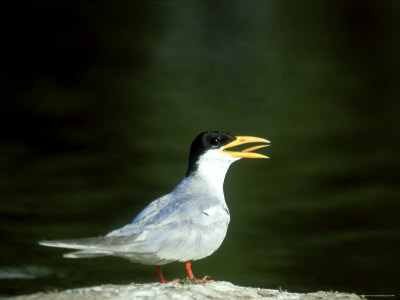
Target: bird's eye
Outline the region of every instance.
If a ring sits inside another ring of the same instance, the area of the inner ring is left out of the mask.
[[[212,138],[210,142],[211,144],[211,145],[215,146],[219,146],[220,144],[220,140],[217,138]]]

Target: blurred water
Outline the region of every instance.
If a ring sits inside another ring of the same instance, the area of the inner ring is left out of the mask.
[[[200,2],[118,2],[97,4],[31,3],[20,6],[7,5],[0,18],[10,29],[4,36],[1,76],[4,86],[0,114],[2,125],[0,160],[2,168],[0,183],[2,197],[0,232],[2,239],[0,269],[21,277],[1,277],[1,295],[9,295],[106,283],[150,282],[157,279],[154,268],[131,263],[117,258],[102,258],[91,260],[68,260],[61,257],[63,250],[40,247],[36,242],[43,239],[97,236],[128,223],[150,201],[172,190],[185,174],[190,142],[200,131],[223,130],[234,134],[266,137],[273,143],[266,151],[272,160],[242,160],[231,167],[225,182],[225,194],[231,213],[231,223],[225,243],[214,255],[193,264],[194,273],[243,285],[285,289],[292,291],[338,290],[366,294],[399,294],[399,190],[397,176],[399,164],[399,104],[398,99],[399,7],[396,1],[371,2],[259,1],[204,1]],[[165,276],[169,279],[186,276],[182,264],[172,264],[165,267]]]

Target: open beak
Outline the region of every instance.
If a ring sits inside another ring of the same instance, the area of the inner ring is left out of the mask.
[[[229,154],[229,155],[233,157],[244,158],[269,158],[269,157],[261,154],[250,152],[264,147],[268,147],[270,145],[261,145],[255,146],[245,149],[241,151],[227,151],[226,149],[234,147],[240,145],[250,143],[265,143],[269,144],[270,142],[268,140],[256,137],[244,136],[236,136],[237,139],[228,144],[224,147],[222,148],[221,153]]]

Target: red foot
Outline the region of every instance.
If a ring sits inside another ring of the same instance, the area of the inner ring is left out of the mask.
[[[194,281],[197,283],[211,283],[214,281],[206,279],[206,277],[202,278],[204,279],[198,279],[194,278]]]
[[[211,283],[212,281],[213,280],[209,280],[204,277],[203,279],[199,279],[195,278],[191,269],[191,265],[190,261],[186,261],[188,262],[185,262],[185,267],[187,271],[189,278],[195,282],[196,283]],[[160,265],[156,265],[156,269],[161,283],[164,284],[168,283],[169,282],[165,280],[163,275],[162,272],[161,267]],[[179,282],[178,280],[174,280],[171,282]]]
[[[190,261],[186,261],[188,262],[185,262],[185,267],[187,271],[188,275],[190,279],[195,280],[193,281],[197,283],[200,282],[206,283],[210,283],[213,281],[211,280],[207,280],[205,276],[203,279],[197,279],[195,278],[191,269],[191,265]]]

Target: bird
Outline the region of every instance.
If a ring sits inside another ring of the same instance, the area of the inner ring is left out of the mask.
[[[155,265],[161,283],[167,283],[163,275],[161,266],[173,262],[179,262],[184,263],[189,279],[193,282],[212,282],[206,278],[196,279],[191,269],[191,262],[208,257],[220,247],[226,235],[230,218],[230,213],[224,198],[223,185],[225,176],[231,164],[243,158],[270,158],[265,155],[252,152],[258,149],[269,146],[270,142],[266,139],[249,136],[236,136],[232,134],[220,131],[207,131],[198,135],[191,144],[188,167],[184,178],[173,191],[153,201],[136,216],[132,222],[103,236],[87,238],[59,240],[50,240],[40,241],[39,245],[71,249],[75,251],[64,254],[65,258],[89,258],[105,256],[114,256],[123,258],[133,262],[148,265]],[[243,150],[235,150],[230,148],[249,143],[260,144]]]

